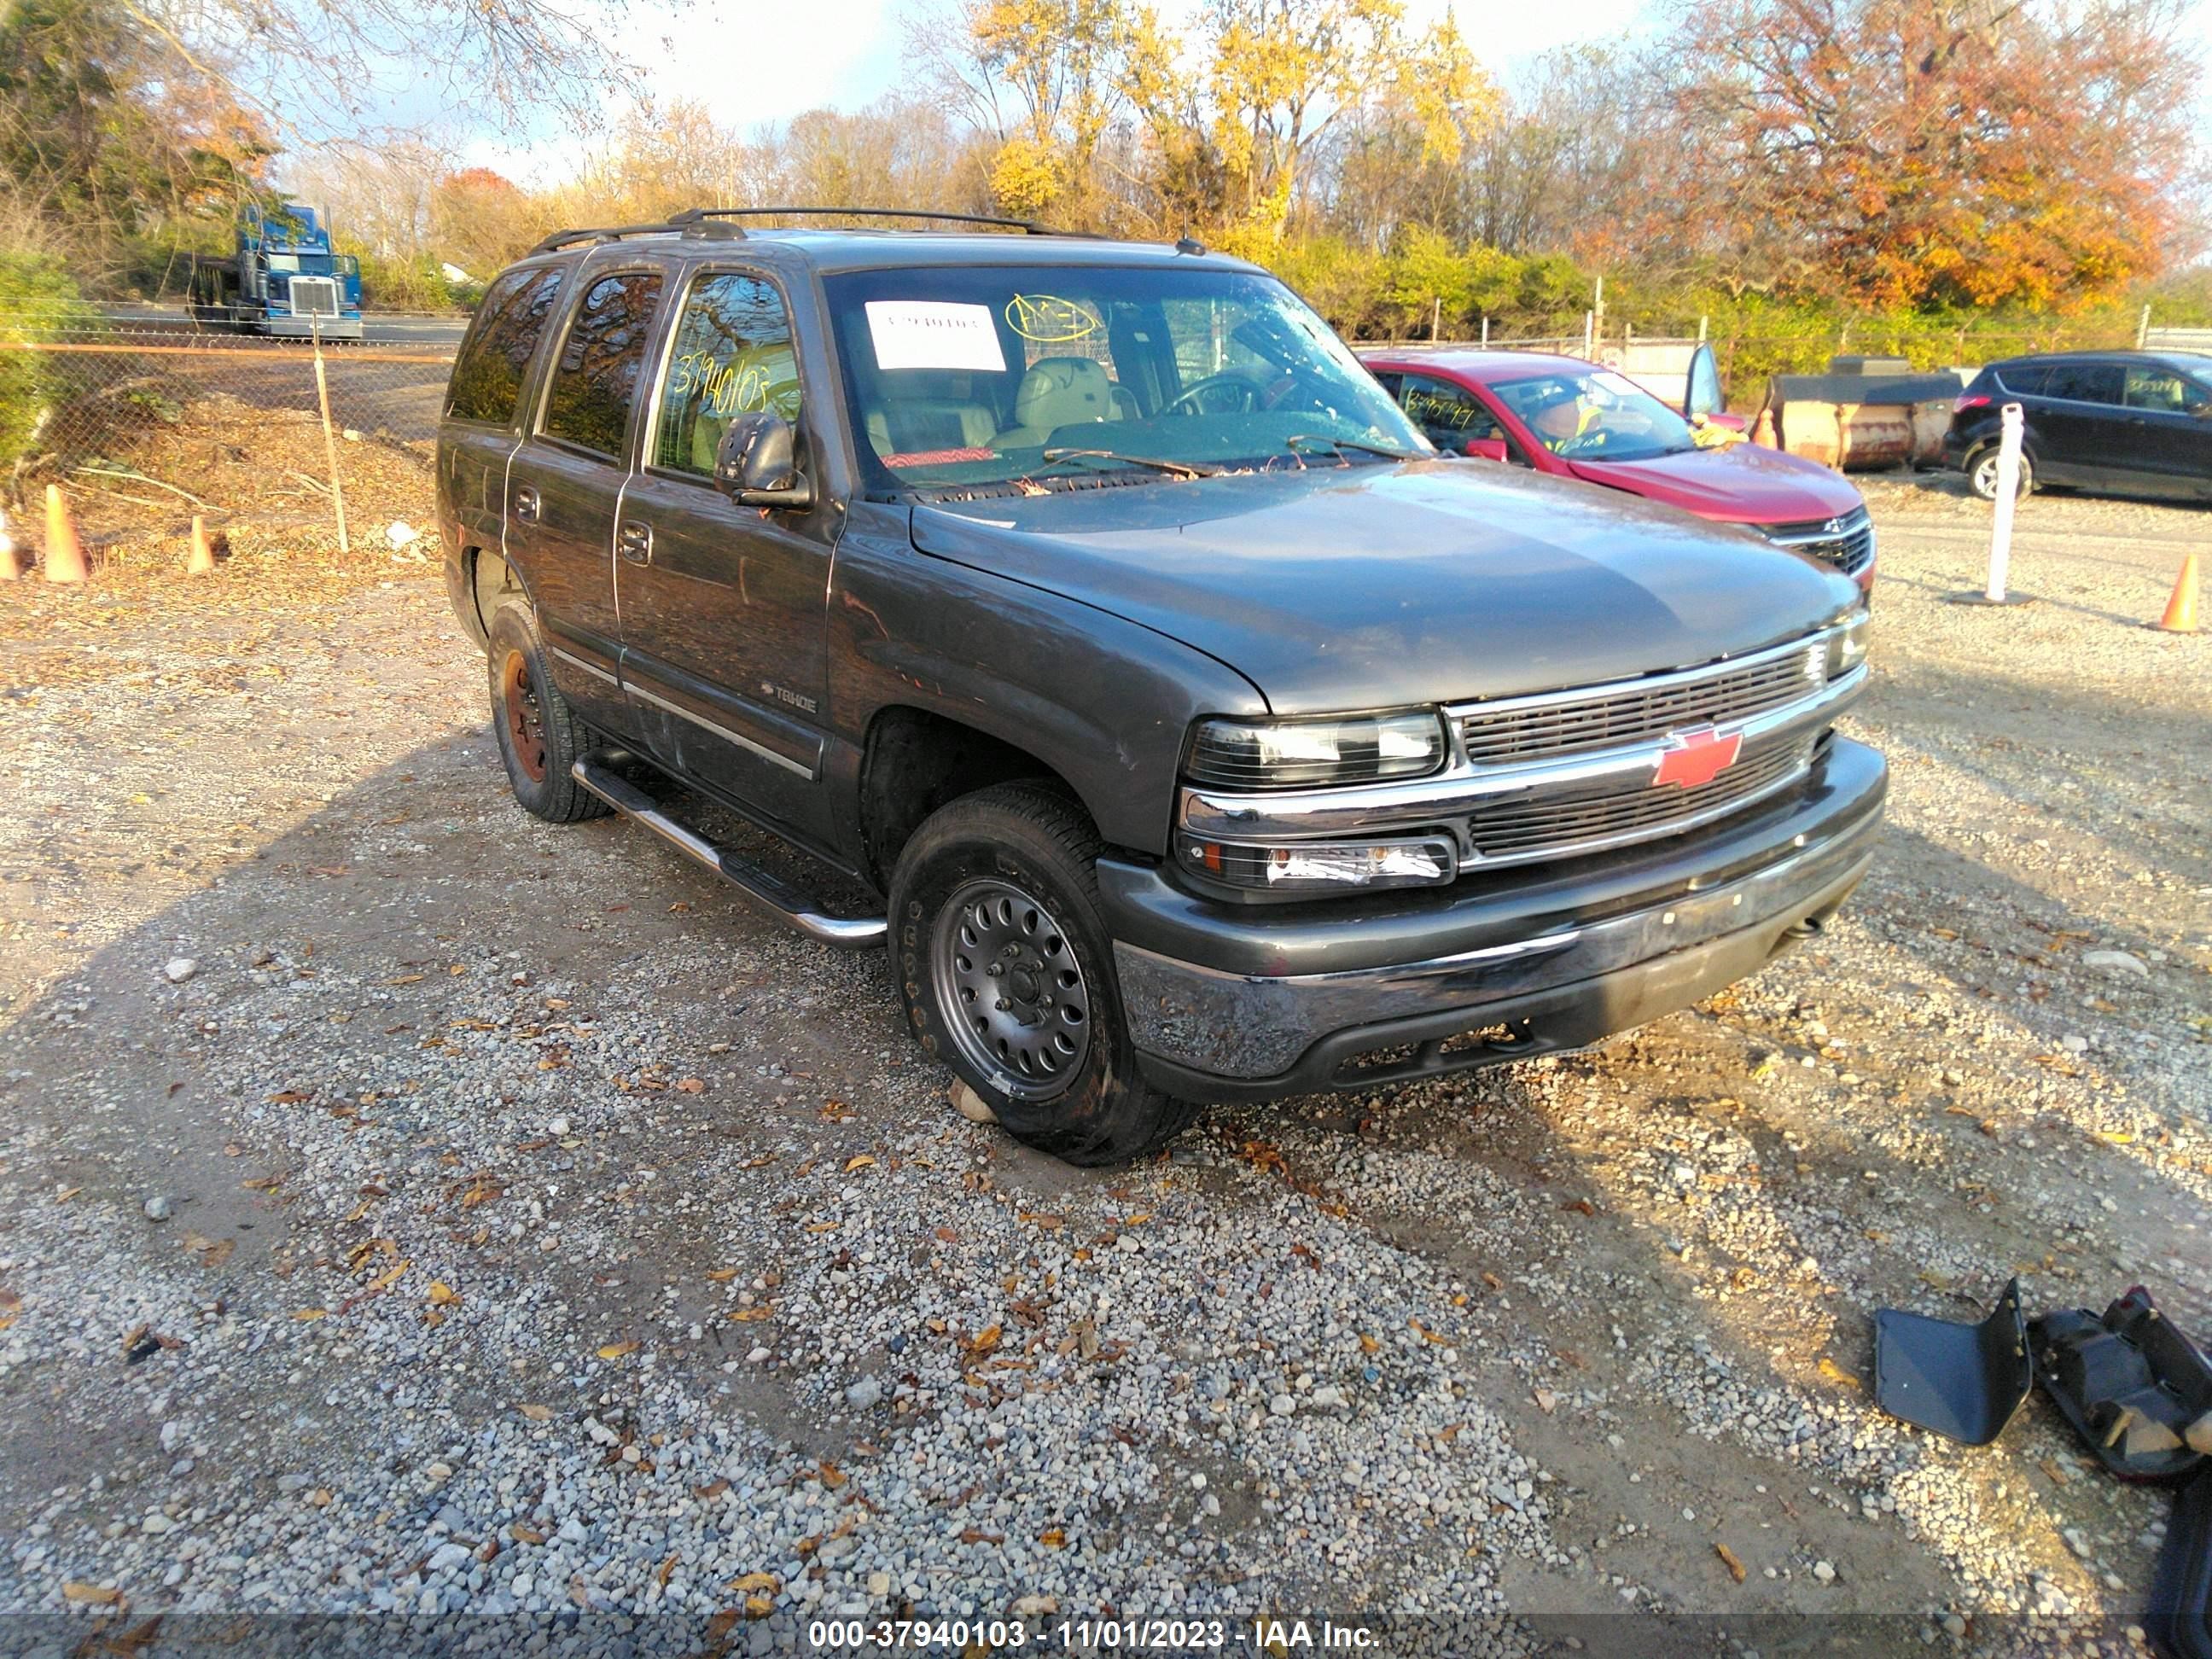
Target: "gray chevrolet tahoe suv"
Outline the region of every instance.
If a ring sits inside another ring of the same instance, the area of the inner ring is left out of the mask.
[[[523,806],[556,823],[620,809],[790,923],[836,945],[887,946],[912,1031],[1024,1141],[1079,1164],[1120,1161],[1157,1147],[1204,1103],[1377,1085],[1583,1045],[1713,993],[1822,925],[1868,868],[1887,785],[1881,757],[1832,728],[1865,683],[1866,611],[1851,580],[1812,558],[1600,489],[1438,455],[1324,323],[1264,270],[1203,250],[1030,234],[746,228],[742,211],[553,235],[491,283],[453,368],[436,461],[447,580],[459,621],[487,650],[490,702],[505,768]],[[654,792],[674,779],[882,896],[881,914],[844,917],[665,812]]]

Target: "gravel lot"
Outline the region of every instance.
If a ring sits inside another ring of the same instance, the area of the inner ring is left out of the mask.
[[[419,551],[347,568],[246,551],[203,584],[120,568],[77,594],[23,582],[0,599],[0,771],[12,799],[0,856],[0,1609],[110,1619],[121,1613],[592,1610],[647,1645],[769,1653],[823,1613],[1453,1613],[1401,1634],[1397,1650],[1535,1651],[1589,1639],[1606,1612],[1887,1613],[1879,1641],[1915,1650],[2044,1645],[2069,1626],[2128,1651],[2167,1500],[2106,1480],[2040,1401],[1990,1450],[1929,1440],[1871,1409],[1871,1310],[1886,1304],[1970,1317],[2017,1271],[2032,1309],[2104,1301],[2140,1280],[2189,1328],[2212,1332],[2212,641],[2148,632],[2201,512],[2049,495],[2023,507],[2014,576],[2041,604],[1999,613],[1941,602],[1978,580],[1987,512],[1937,479],[1869,484],[1884,537],[1873,694],[1853,722],[1893,763],[1893,823],[1877,871],[1829,933],[1715,1001],[1587,1054],[1387,1092],[1213,1113],[1159,1161],[1115,1173],[1071,1172],[961,1120],[901,1025],[881,960],[836,955],[773,928],[634,827],[540,825],[510,804],[485,726],[481,672]]]

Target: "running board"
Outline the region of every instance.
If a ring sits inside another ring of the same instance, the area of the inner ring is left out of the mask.
[[[772,873],[719,846],[669,817],[651,797],[612,770],[589,759],[579,759],[570,769],[576,782],[611,807],[647,828],[684,854],[736,886],[745,896],[780,921],[813,939],[845,949],[861,949],[881,944],[887,935],[887,921],[883,917],[849,919],[824,915],[812,900]]]

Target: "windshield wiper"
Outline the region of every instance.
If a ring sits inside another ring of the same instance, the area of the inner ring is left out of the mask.
[[[1408,460],[1424,458],[1419,453],[1322,434],[1295,434],[1283,440],[1285,446],[1294,453],[1299,453],[1308,447],[1323,447],[1336,452],[1352,450],[1396,460]]]
[[[1098,460],[1115,465],[1140,467],[1177,477],[1195,478],[1217,476],[1224,470],[1218,466],[1136,455],[1103,448],[1054,447],[1043,450],[1040,459],[1047,465],[1074,460]]]

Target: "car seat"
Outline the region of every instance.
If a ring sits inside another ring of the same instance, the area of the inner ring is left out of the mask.
[[[1016,393],[1013,425],[998,437],[1000,448],[1042,446],[1049,442],[1054,432],[1066,426],[1133,418],[1137,411],[1132,395],[1110,380],[1103,366],[1088,358],[1061,356],[1040,358],[1024,374]]]

